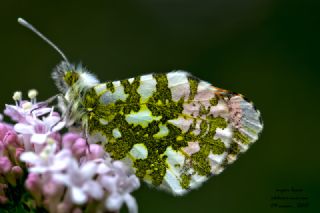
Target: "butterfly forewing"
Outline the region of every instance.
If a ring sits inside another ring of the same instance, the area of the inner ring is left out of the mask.
[[[91,136],[98,139],[104,146],[107,152],[115,159],[122,160],[131,167],[137,176],[152,185],[177,195],[181,195],[200,185],[212,175],[218,174],[224,169],[226,165],[234,161],[239,153],[246,151],[251,144],[256,141],[262,128],[259,111],[256,110],[252,104],[241,96],[215,87],[204,81],[199,80],[186,72],[176,71],[165,74],[151,74],[125,80],[99,84],[87,92],[82,103],[88,112],[85,119]]]

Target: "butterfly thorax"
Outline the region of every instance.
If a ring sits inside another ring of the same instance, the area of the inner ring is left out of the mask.
[[[84,95],[87,94],[88,90],[99,83],[95,76],[90,73],[84,68],[80,65],[76,66],[65,62],[61,62],[55,69],[52,74],[52,76],[55,81],[58,88],[64,96],[64,99],[59,101],[59,106],[62,112],[67,115],[68,125],[71,125],[76,122],[82,121],[87,111],[86,107],[83,104]]]

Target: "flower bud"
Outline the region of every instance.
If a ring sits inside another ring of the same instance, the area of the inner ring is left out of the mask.
[[[6,204],[8,202],[8,198],[6,196],[2,195],[0,195],[0,204]]]
[[[23,148],[16,148],[15,153],[15,157],[16,159],[20,159],[20,155],[25,151]]]
[[[39,178],[38,174],[33,173],[29,173],[29,174],[26,181],[25,182],[25,187],[27,188],[34,198],[36,202],[36,203],[40,204],[41,202],[41,196],[40,181],[40,176]]]
[[[77,139],[80,138],[80,135],[76,133],[68,133],[64,135],[62,139],[62,147],[64,148],[71,149],[72,146]]]
[[[52,196],[56,194],[59,188],[58,184],[52,181],[48,181],[43,187],[43,191],[45,195]]]
[[[8,126],[2,123],[0,123],[0,140],[3,140],[7,132],[9,131]]]
[[[0,156],[4,155],[5,147],[2,141],[0,139]]]
[[[87,148],[86,153],[86,155],[88,159],[89,160],[93,160],[98,158],[102,158],[105,154],[105,152],[101,146],[97,144],[90,144],[89,146],[90,152]]]
[[[60,202],[57,206],[57,213],[61,213],[70,212],[71,208],[72,208],[72,204],[71,203],[63,202],[61,204]]]
[[[14,175],[16,179],[20,179],[18,178],[22,177],[23,173],[23,171],[20,166],[13,166],[11,170],[12,174]]]
[[[0,174],[3,173],[1,174],[5,174],[10,171],[12,167],[12,163],[11,162],[7,157],[0,157]]]
[[[78,138],[72,146],[72,151],[76,157],[80,157],[85,154],[87,147],[86,140],[82,138]]]
[[[79,208],[77,208],[73,210],[72,213],[82,213],[83,211]]]
[[[3,195],[4,194],[4,190],[8,188],[8,185],[3,183],[0,183],[0,195]]]
[[[38,174],[33,173],[29,173],[29,174],[25,183],[27,189],[31,192],[36,192],[38,191],[40,178],[39,178]]]
[[[12,131],[8,131],[5,135],[3,141],[5,145],[6,146],[11,145],[15,147],[18,147],[19,145],[18,138],[16,133]]]

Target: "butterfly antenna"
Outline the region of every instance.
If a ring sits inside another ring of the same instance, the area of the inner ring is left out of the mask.
[[[69,61],[65,55],[57,46],[41,33],[34,27],[32,25],[22,18],[18,18],[18,23],[34,32],[36,34],[41,38],[47,43],[51,46],[61,55],[65,62],[68,62],[66,63],[70,64]]]

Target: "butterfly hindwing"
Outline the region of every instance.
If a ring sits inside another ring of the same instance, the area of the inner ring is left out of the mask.
[[[123,160],[130,166],[138,177],[150,184],[177,195],[181,195],[200,185],[212,175],[218,174],[224,169],[226,165],[233,162],[239,153],[247,150],[250,144],[257,140],[259,132],[263,129],[259,112],[254,108],[253,104],[246,100],[240,95],[217,88],[182,71],[176,71],[165,74],[151,74],[125,80],[99,84],[86,93],[83,103],[84,107],[90,109],[86,119],[90,134],[100,139],[106,150],[115,159]]]

